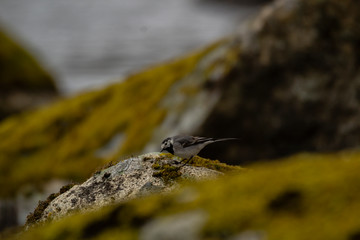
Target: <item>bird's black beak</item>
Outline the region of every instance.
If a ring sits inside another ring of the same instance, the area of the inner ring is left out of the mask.
[[[164,148],[165,149],[161,149],[160,153],[170,153],[169,150]]]

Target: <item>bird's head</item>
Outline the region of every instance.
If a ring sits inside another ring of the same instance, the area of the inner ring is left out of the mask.
[[[174,154],[173,145],[173,139],[171,138],[167,138],[163,140],[161,146],[161,151],[159,152],[165,152],[165,153],[167,152],[173,154]]]

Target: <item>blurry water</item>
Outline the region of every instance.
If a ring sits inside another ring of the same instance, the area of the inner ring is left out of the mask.
[[[257,6],[221,5],[215,6],[196,0],[51,0],[0,0],[0,21],[21,39],[39,59],[44,64],[55,74],[60,88],[64,94],[68,94],[103,85],[151,64],[172,58],[216,40],[234,30],[238,24],[256,11]]]

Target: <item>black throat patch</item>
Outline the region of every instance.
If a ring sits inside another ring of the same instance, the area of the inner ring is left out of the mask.
[[[165,150],[170,153],[174,155],[173,145],[171,143],[170,146],[167,148]]]

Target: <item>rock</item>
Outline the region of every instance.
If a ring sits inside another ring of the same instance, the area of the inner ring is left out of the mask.
[[[181,165],[175,160],[157,153],[151,153],[129,158],[101,171],[97,172],[85,182],[81,184],[73,186],[70,190],[61,194],[51,201],[43,212],[40,221],[51,219],[57,219],[63,217],[70,212],[78,210],[82,211],[94,209],[114,203],[121,202],[154,193],[165,193],[170,191],[178,186],[177,179],[197,180],[213,178],[223,174],[223,173],[203,167],[195,167],[191,165],[187,165],[180,168]]]

